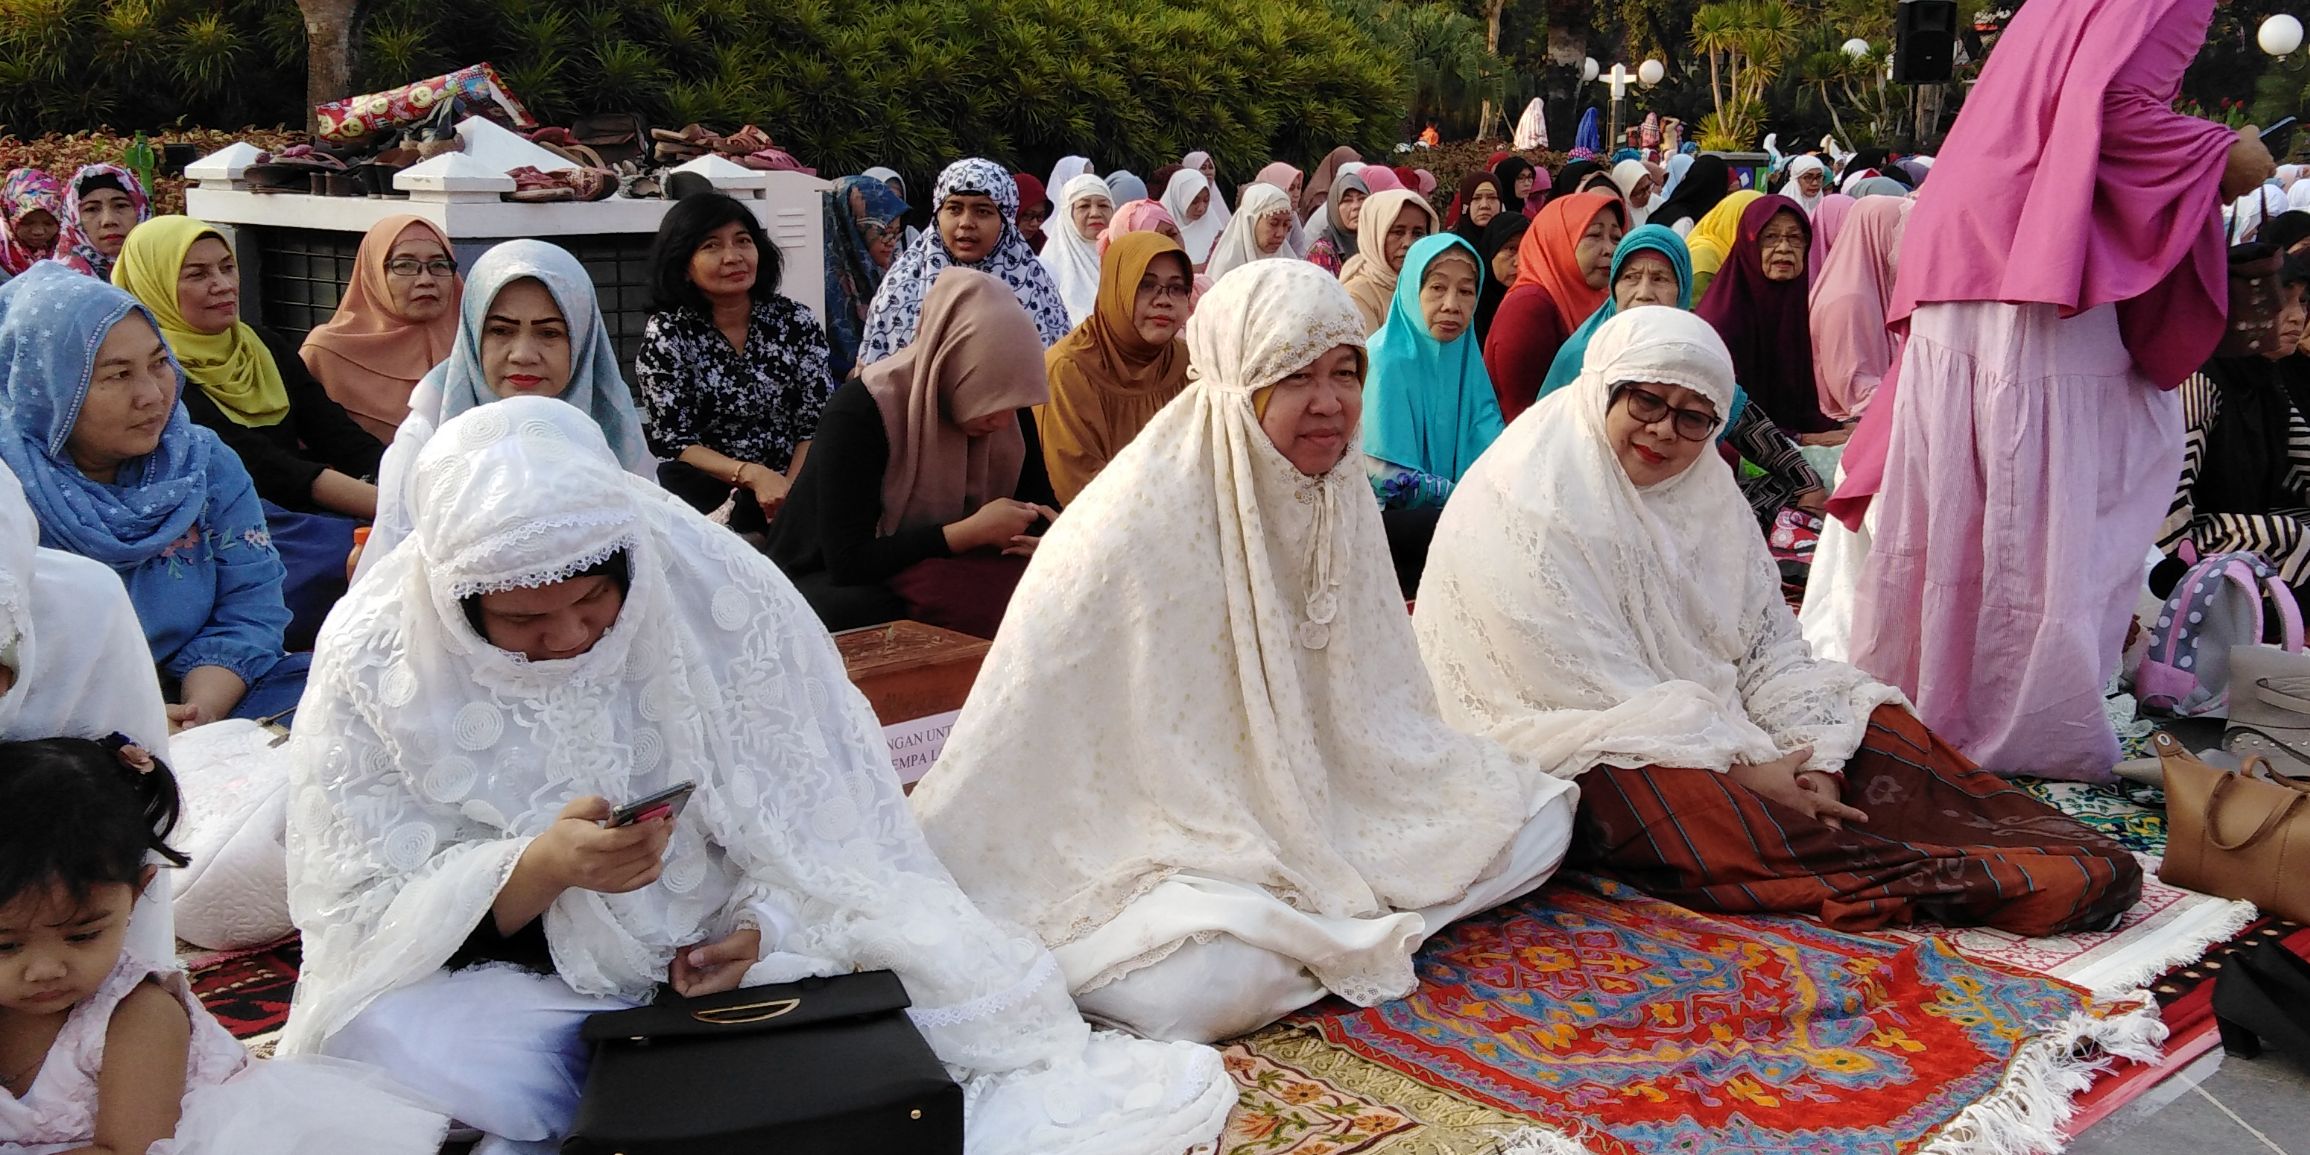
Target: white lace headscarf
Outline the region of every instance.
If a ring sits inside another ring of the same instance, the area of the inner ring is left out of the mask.
[[[985,909],[1065,945],[1100,927],[1167,878],[1182,873],[1258,886],[1310,914],[1361,918],[1460,898],[1527,819],[1532,788],[1556,788],[1494,745],[1455,734],[1441,720],[1423,677],[1354,434],[1343,460],[1321,477],[1301,474],[1263,432],[1253,397],[1336,346],[1365,344],[1357,311],[1330,275],[1306,261],[1257,261],[1218,280],[1187,326],[1191,383],[1092,481],[1043,540],[1013,602],[1035,608],[1005,621],[937,766],[912,796],[934,850]],[[1357,974],[1309,963],[1331,990],[1371,999],[1407,991],[1413,943],[1389,960],[1355,959]]]
[[[1781,195],[1797,202],[1808,218],[1816,214],[1822,201],[1829,192],[1829,177],[1826,164],[1818,157],[1808,154],[1796,158],[1790,162]],[[1805,173],[1819,171],[1823,177],[1822,191],[1809,197],[1803,194],[1799,179]]]
[[[1215,177],[1207,176],[1212,196],[1209,211],[1218,217],[1215,234],[1224,232],[1232,217],[1232,211],[1224,191]],[[1212,161],[1210,154],[1202,150],[1195,150],[1184,154],[1180,163],[1183,168],[1196,170],[1200,173],[1204,165]]]
[[[628,895],[566,890],[543,916],[556,974],[580,994],[649,999],[676,949],[729,934],[744,913],[762,927],[764,959],[745,976],[749,985],[882,967],[900,974],[933,1050],[968,1079],[973,1152],[1121,1151],[1172,1154],[1215,1133],[1232,1093],[1213,1053],[1091,1035],[1071,1005],[1053,959],[1037,944],[984,918],[932,857],[903,801],[879,725],[808,606],[767,559],[650,484],[622,473],[593,422],[562,402],[521,397],[475,409],[445,424],[417,462],[415,535],[342,602],[324,629],[293,741],[288,851],[291,910],[304,937],[304,965],[283,1049],[312,1051],[381,994],[436,972],[484,916],[525,849],[575,796],[633,799],[686,779],[698,782],[656,882]],[[466,620],[464,597],[561,581],[623,551],[631,582],[614,626],[580,658],[532,662],[487,643]],[[988,1099],[1012,1087],[1072,1098],[1068,1125],[988,1135],[981,1123],[1019,1124],[1021,1105]]]
[[[1206,264],[1222,230],[1226,217],[1221,213],[1217,192],[1199,170],[1182,168],[1172,176],[1161,196],[1160,202],[1180,230],[1181,242],[1192,264],[1199,267]],[[1189,209],[1196,197],[1208,191],[1212,194],[1203,216],[1190,220]]]
[[[1735,761],[1762,762],[1810,744],[1813,768],[1837,769],[1859,745],[1874,707],[1902,697],[1848,665],[1813,658],[1782,596],[1778,572],[1761,536],[1744,528],[1747,505],[1723,459],[1706,450],[1679,476],[1640,489],[1620,465],[1605,431],[1614,387],[1629,383],[1675,384],[1703,395],[1720,415],[1732,412],[1733,368],[1723,341],[1706,321],[1679,309],[1626,310],[1596,330],[1579,377],[1519,418],[1462,479],[1437,526],[1413,623],[1445,716],[1465,730],[1491,737],[1559,777],[1573,777],[1597,764],[1728,769]]]
[[[1038,258],[1048,271],[1064,305],[1070,325],[1079,325],[1095,311],[1100,277],[1100,256],[1096,241],[1083,239],[1073,223],[1073,210],[1078,201],[1093,196],[1113,202],[1107,183],[1097,175],[1083,174],[1071,178],[1057,196],[1057,211],[1046,227],[1047,243]]]
[[[1257,236],[1262,219],[1276,212],[1292,217],[1290,197],[1284,191],[1267,184],[1254,184],[1244,193],[1241,206],[1222,234],[1212,253],[1207,272],[1214,280],[1243,265],[1265,258],[1303,259],[1304,254],[1293,248],[1291,237],[1287,235],[1274,253],[1262,253],[1258,247]]]

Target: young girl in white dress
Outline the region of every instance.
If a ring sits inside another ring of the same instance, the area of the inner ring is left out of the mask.
[[[171,959],[143,960],[127,949],[129,911],[155,874],[154,857],[186,863],[165,841],[179,810],[176,783],[165,765],[119,736],[105,742],[70,737],[0,744],[0,811],[17,817],[0,849],[0,1152],[27,1155],[264,1155],[337,1150],[392,1155],[431,1155],[441,1144],[447,1121],[363,1067],[326,1060],[256,1061],[193,996],[186,974]]]

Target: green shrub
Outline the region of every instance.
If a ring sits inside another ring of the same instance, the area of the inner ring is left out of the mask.
[[[1034,172],[1068,152],[1143,172],[1201,147],[1235,180],[1278,157],[1306,164],[1343,142],[1378,156],[1404,135],[1415,107],[1431,114],[1502,92],[1502,66],[1481,47],[1481,25],[1442,5],[1363,0],[542,0],[477,0],[458,6],[423,0],[377,0],[359,34],[358,87],[376,91],[482,59],[493,62],[514,92],[550,123],[595,111],[640,111],[655,124],[703,123],[727,131],[752,122],[825,174],[889,164],[919,183],[958,155],[983,154]],[[95,123],[154,128],[181,123],[295,122],[303,118],[303,47],[288,0],[0,0],[0,128],[22,134],[79,129]]]

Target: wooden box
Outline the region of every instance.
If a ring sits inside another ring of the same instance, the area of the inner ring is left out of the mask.
[[[880,721],[885,727],[961,709],[991,643],[985,640],[913,621],[900,622],[837,633],[834,637],[852,682],[864,692]]]

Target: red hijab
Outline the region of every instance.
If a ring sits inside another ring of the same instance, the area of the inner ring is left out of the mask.
[[[1773,422],[1790,434],[1825,432],[1838,426],[1822,413],[1815,381],[1808,298],[1813,272],[1808,265],[1797,279],[1776,282],[1766,277],[1759,237],[1768,223],[1781,214],[1791,215],[1804,232],[1801,251],[1809,251],[1813,229],[1801,206],[1787,196],[1765,195],[1751,202],[1741,214],[1735,242],[1695,312],[1717,329],[1732,356],[1738,383]]]

